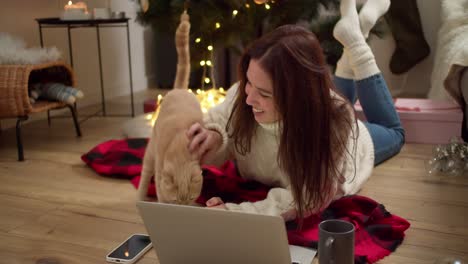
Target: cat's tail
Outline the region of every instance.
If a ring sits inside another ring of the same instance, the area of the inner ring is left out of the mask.
[[[175,41],[177,52],[178,58],[177,69],[174,84],[174,89],[188,89],[189,78],[190,72],[190,62],[189,39],[190,25],[189,18],[186,9],[182,14],[180,19],[180,23],[176,31],[175,36]]]

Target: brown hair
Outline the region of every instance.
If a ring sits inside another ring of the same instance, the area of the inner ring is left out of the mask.
[[[334,85],[320,45],[315,35],[311,32],[299,26],[293,25],[286,25],[278,28],[254,42],[244,53],[239,64],[239,76],[240,82],[239,89],[227,127],[230,132],[229,136],[233,138],[236,150],[243,155],[250,152],[252,138],[258,125],[255,120],[250,106],[246,105],[246,73],[251,59],[257,60],[263,69],[271,76],[273,85],[273,100],[279,113],[280,125],[280,141],[277,159],[281,169],[288,175],[299,219],[303,218],[305,211],[316,211],[322,209],[330,201],[333,189],[339,180],[340,175],[339,166],[347,150],[346,145],[352,129],[353,118],[350,104],[340,96],[332,96],[331,89],[337,93]]]

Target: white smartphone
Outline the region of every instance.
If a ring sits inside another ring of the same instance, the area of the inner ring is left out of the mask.
[[[114,263],[121,263],[130,264],[134,263],[148,251],[152,246],[152,244],[149,236],[144,234],[133,234],[122,243],[113,250],[106,256],[106,261]]]

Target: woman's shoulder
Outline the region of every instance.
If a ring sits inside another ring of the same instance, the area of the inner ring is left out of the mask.
[[[225,100],[234,100],[235,97],[239,89],[239,82],[235,82],[237,83],[232,84],[228,90],[227,89]]]

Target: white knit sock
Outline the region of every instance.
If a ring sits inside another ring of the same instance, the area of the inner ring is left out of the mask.
[[[342,78],[355,80],[354,79],[354,73],[349,63],[348,54],[347,55],[347,50],[343,50],[342,56],[341,57],[338,61],[336,66],[335,75]]]
[[[356,0],[341,0],[340,6],[341,18],[335,26],[333,33],[334,37],[344,46],[344,52],[348,57],[349,63],[354,73],[355,80],[361,80],[380,72],[379,68],[378,68],[372,51],[365,41],[365,39],[361,31],[358,14],[356,8]]]
[[[362,8],[359,13],[359,19],[362,33],[366,39],[367,38],[371,29],[373,28],[377,21],[381,16],[387,12],[390,6],[390,0],[367,0],[367,1]]]
[[[376,63],[375,58],[371,49],[365,41],[361,43],[357,43],[349,48],[345,46],[345,50],[347,50],[348,57],[350,65],[354,72],[355,80],[361,80],[367,78],[381,72]]]
[[[334,28],[333,32],[333,36],[345,47],[349,47],[358,42],[366,42],[361,32],[358,14],[356,8],[356,0],[341,0],[340,7],[341,19],[337,23]]]

